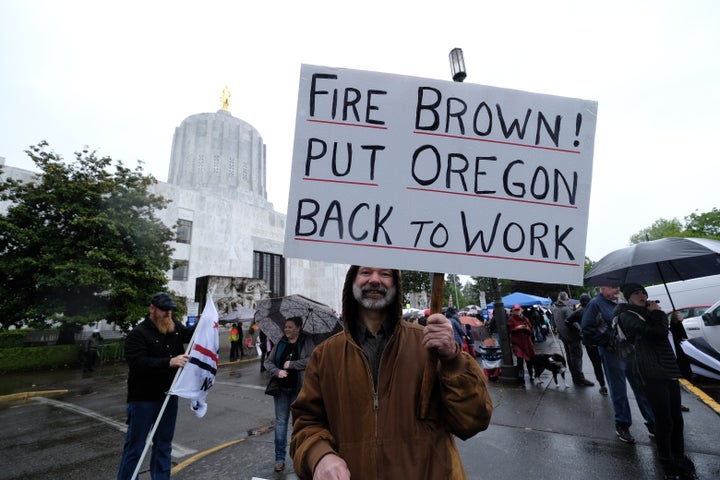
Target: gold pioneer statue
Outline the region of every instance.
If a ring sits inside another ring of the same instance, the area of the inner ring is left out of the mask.
[[[222,91],[221,100],[221,109],[225,110],[229,110],[229,99],[231,95],[229,90],[227,86],[225,86]]]

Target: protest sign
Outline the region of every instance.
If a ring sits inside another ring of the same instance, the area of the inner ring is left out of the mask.
[[[284,249],[284,256],[332,262],[381,266],[420,271],[443,272],[555,283],[582,284],[597,108],[597,102],[477,85],[346,69],[302,65]]]

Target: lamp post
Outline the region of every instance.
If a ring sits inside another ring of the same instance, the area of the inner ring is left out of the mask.
[[[500,340],[500,344],[503,360],[502,371],[499,378],[504,381],[516,381],[517,377],[517,369],[514,365],[507,327],[507,320],[505,312],[505,308],[500,294],[498,278],[490,277],[491,293],[493,300],[493,316]],[[462,48],[453,48],[449,54],[450,67],[453,81],[462,83],[467,76]]]
[[[463,82],[467,75],[464,60],[463,53],[461,48],[455,48],[450,51],[449,56],[451,70],[452,76],[453,81],[458,82]]]

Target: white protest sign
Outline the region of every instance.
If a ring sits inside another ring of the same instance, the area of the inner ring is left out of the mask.
[[[443,272],[554,283],[582,284],[597,108],[597,102],[485,86],[355,70],[303,65],[301,71],[292,170],[284,249],[284,256],[350,264],[360,264],[430,272]]]

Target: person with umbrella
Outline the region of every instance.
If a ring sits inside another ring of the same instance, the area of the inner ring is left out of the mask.
[[[275,460],[274,471],[279,472],[284,470],[286,453],[288,423],[290,415],[290,406],[295,400],[302,386],[304,372],[310,355],[314,348],[313,340],[301,331],[303,321],[302,317],[292,317],[285,320],[284,335],[268,354],[264,364],[265,368],[271,376],[279,379],[280,390],[279,395],[274,397],[275,417]]]
[[[583,337],[586,343],[598,345],[598,350],[604,367],[607,384],[613,405],[617,437],[623,442],[632,444],[636,442],[628,429],[632,424],[631,412],[627,394],[628,381],[634,393],[639,408],[644,418],[650,436],[654,435],[654,415],[639,379],[634,370],[632,359],[626,359],[617,354],[613,345],[614,339],[611,325],[615,309],[618,303],[620,291],[619,286],[599,286],[600,293],[590,301],[584,311],[581,324]]]
[[[634,354],[638,372],[642,380],[642,384],[655,416],[655,443],[663,470],[666,479],[696,479],[694,465],[690,459],[684,455],[684,423],[681,411],[681,398],[679,380],[681,373],[668,337],[667,316],[656,302],[648,302],[647,292],[641,284],[629,283],[622,286],[622,291],[628,303],[617,305],[614,312],[619,324],[628,341],[634,345]]]
[[[297,475],[302,479],[333,479],[406,478],[416,480],[456,480],[467,478],[453,436],[466,439],[488,427],[492,411],[492,403],[485,378],[476,360],[460,349],[454,338],[453,328],[447,317],[436,312],[428,316],[426,327],[402,321],[402,297],[400,271],[392,269],[352,265],[348,271],[343,291],[343,330],[317,346],[309,361],[302,389],[292,407],[294,422],[290,449]]]

